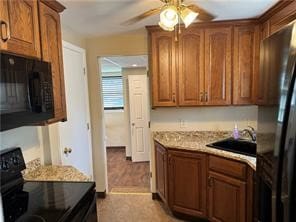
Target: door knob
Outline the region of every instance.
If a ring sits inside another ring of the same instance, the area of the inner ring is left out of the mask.
[[[67,154],[72,152],[72,149],[70,148],[65,147],[64,150],[64,154]]]

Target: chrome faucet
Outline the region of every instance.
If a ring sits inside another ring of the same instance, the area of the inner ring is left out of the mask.
[[[251,138],[253,142],[256,142],[256,133],[254,128],[250,126],[247,127],[250,129],[244,129],[242,132],[243,136],[244,135],[247,133]]]

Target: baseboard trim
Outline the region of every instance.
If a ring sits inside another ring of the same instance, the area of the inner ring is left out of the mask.
[[[106,190],[102,192],[96,192],[96,197],[102,199],[106,198]]]
[[[132,161],[132,157],[130,156],[126,156],[126,160]]]
[[[158,193],[152,193],[152,200],[161,200],[161,199]]]
[[[107,149],[124,149],[127,147],[123,146],[106,146]]]

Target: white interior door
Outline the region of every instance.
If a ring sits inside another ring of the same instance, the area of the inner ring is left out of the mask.
[[[63,165],[71,165],[92,178],[93,171],[92,168],[92,159],[91,138],[89,120],[90,120],[89,109],[89,104],[88,89],[85,60],[85,52],[84,50],[69,43],[63,41],[63,52],[64,72],[65,86],[67,109],[67,122],[60,122],[60,144],[62,160]],[[64,154],[65,148],[73,150],[70,153]]]
[[[151,159],[149,154],[150,148],[149,143],[150,145],[149,134],[149,115],[148,92],[148,84],[146,75],[129,75],[128,78],[129,92],[130,114],[131,137],[132,155],[132,162],[148,161]]]

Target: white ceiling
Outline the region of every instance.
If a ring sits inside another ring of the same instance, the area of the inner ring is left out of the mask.
[[[87,37],[104,35],[122,33],[142,29],[147,25],[156,25],[159,19],[157,15],[148,18],[131,26],[122,26],[120,23],[150,9],[162,6],[164,4],[158,0],[60,0],[61,3],[66,6],[67,9],[62,13],[62,24]],[[243,19],[256,17],[262,14],[279,0],[185,0],[185,4],[195,3],[217,16],[215,20]]]
[[[117,56],[107,57],[103,57],[100,59],[101,69],[102,73],[113,72],[111,73],[116,73],[121,72],[121,69],[124,68],[144,67],[147,67],[148,63],[148,59],[147,55],[143,55],[139,56]]]

